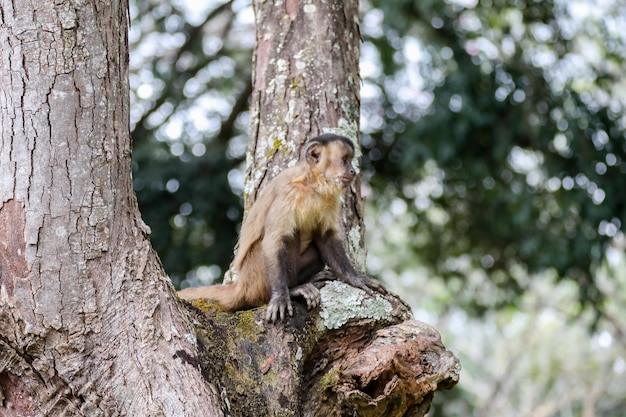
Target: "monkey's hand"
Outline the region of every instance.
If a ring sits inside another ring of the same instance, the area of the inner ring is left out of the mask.
[[[296,297],[300,296],[304,298],[307,304],[308,310],[314,309],[320,305],[321,299],[320,291],[316,286],[311,283],[306,283],[291,289],[290,293],[291,297]]]
[[[284,294],[272,294],[272,295],[266,309],[265,318],[267,322],[271,323],[286,319],[287,315],[292,316],[293,314],[293,308],[288,293]]]
[[[381,283],[373,279],[363,275],[356,274],[354,275],[346,276],[344,280],[346,283],[360,289],[364,290],[366,293],[371,295],[373,291],[378,292],[382,294],[387,294],[387,290],[385,288]]]

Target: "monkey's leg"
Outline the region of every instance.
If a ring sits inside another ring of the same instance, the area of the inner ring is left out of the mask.
[[[290,298],[289,289],[289,283],[297,282],[297,259],[298,255],[297,244],[294,238],[289,236],[277,237],[270,234],[265,236],[262,242],[263,258],[266,271],[266,277],[270,293],[270,299],[266,309],[265,320],[270,323],[285,319],[289,316],[293,316],[293,309]]]
[[[325,265],[322,260],[319,252],[314,244],[310,244],[297,258],[297,286],[293,287],[290,284],[290,294],[291,298],[299,297],[303,297],[309,310],[316,308],[320,305],[321,298],[319,290],[316,286],[311,283],[311,279],[319,272],[322,271]]]
[[[298,257],[297,262],[297,285],[301,285],[310,282],[313,277],[324,269],[325,265],[315,244],[311,243]]]

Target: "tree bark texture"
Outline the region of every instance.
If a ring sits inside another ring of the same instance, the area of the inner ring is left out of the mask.
[[[0,416],[194,416],[199,408],[211,415],[220,415],[217,394],[205,381],[198,369],[182,358],[196,356],[195,332],[175,296],[170,282],[150,246],[147,227],[141,220],[131,182],[127,30],[128,14],[126,0],[97,1],[43,0],[0,0],[0,266]]]

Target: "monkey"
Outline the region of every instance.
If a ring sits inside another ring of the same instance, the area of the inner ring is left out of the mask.
[[[225,311],[234,311],[252,308],[268,304],[265,314],[265,322],[276,322],[293,315],[291,297],[304,297],[308,310],[317,307],[320,302],[319,289],[311,282],[311,278],[327,266],[337,279],[372,294],[372,290],[386,293],[384,287],[373,279],[358,273],[351,264],[340,237],[339,224],[341,196],[354,180],[356,173],[352,163],[355,145],[349,138],[333,134],[324,134],[306,141],[296,164],[277,175],[261,193],[244,220],[240,232],[237,252],[233,261],[233,267],[238,274],[238,279],[232,284],[206,286],[185,289],[177,292],[184,300],[207,299],[214,301]]]

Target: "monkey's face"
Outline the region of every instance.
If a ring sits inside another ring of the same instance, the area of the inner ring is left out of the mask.
[[[314,147],[311,151],[312,158],[310,160],[324,177],[334,183],[343,187],[348,187],[351,183],[356,175],[355,170],[352,164],[353,156],[353,151],[350,146],[341,141],[337,140]]]

